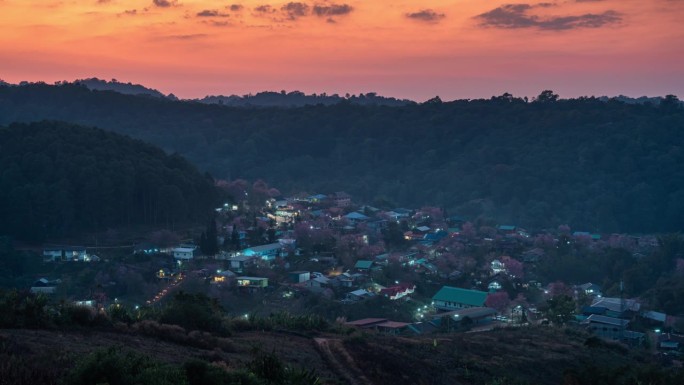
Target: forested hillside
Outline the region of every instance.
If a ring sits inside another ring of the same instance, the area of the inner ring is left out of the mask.
[[[684,227],[684,147],[684,112],[674,96],[656,106],[586,98],[562,100],[548,91],[532,102],[506,95],[486,100],[443,102],[437,99],[422,104],[399,107],[363,106],[346,103],[295,108],[240,108],[121,95],[111,92],[90,91],[75,85],[32,84],[20,87],[0,86],[0,123],[55,119],[96,126],[131,135],[187,157],[200,168],[219,178],[263,178],[286,193],[305,191],[312,193],[344,190],[352,194],[356,200],[407,206],[436,205],[470,218],[485,215],[502,222],[537,228],[567,223],[575,229],[604,232],[644,232],[677,231]]]
[[[167,155],[161,150],[140,141],[102,130],[54,122],[42,122],[29,124],[13,124],[0,130],[0,233],[27,240],[41,240],[48,236],[65,236],[77,231],[100,231],[112,226],[143,224],[162,225],[171,227],[180,222],[205,220],[215,201],[212,180],[200,174],[195,167],[178,155]]]

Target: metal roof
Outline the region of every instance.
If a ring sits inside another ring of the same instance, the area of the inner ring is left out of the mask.
[[[431,298],[434,300],[458,303],[479,307],[483,306],[487,296],[487,292],[457,288],[448,286],[444,286]]]

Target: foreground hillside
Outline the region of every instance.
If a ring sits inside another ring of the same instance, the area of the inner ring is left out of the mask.
[[[506,95],[486,100],[443,102],[437,99],[422,104],[399,107],[363,106],[344,103],[296,108],[237,108],[93,91],[80,86],[35,84],[18,87],[0,86],[0,124],[43,119],[56,119],[91,125],[131,135],[183,155],[218,178],[263,178],[287,194],[304,190],[310,193],[346,190],[361,201],[419,207],[423,205],[440,206],[467,217],[483,215],[524,226],[545,227],[567,222],[571,227],[600,232],[663,232],[680,230],[684,225],[684,218],[677,213],[684,211],[684,135],[684,112],[674,96],[657,105],[633,104],[589,98],[561,100],[548,91],[532,102]]]
[[[676,370],[659,367],[647,354],[631,352],[619,345],[607,344],[578,331],[547,328],[498,329],[490,332],[419,338],[391,337],[355,332],[348,337],[337,334],[319,334],[314,338],[288,333],[252,331],[236,333],[218,347],[192,347],[129,332],[81,331],[0,330],[0,384],[32,383],[54,383],[71,375],[69,383],[76,383],[72,373],[80,370],[93,352],[103,353],[112,347],[123,353],[133,351],[139,357],[147,357],[170,370],[183,366],[189,376],[188,362],[212,363],[212,367],[233,375],[231,384],[283,383],[276,380],[260,382],[253,376],[244,376],[240,383],[234,375],[248,368],[264,375],[255,363],[255,357],[270,357],[271,365],[281,365],[299,370],[303,368],[314,374],[322,384],[575,384],[664,384],[681,383]],[[158,384],[181,383],[176,381],[159,379]],[[205,379],[204,385],[220,383]],[[291,379],[287,383],[305,384]]]
[[[102,130],[55,122],[41,122],[29,124],[13,124],[0,130],[0,217],[0,233],[28,240],[41,240],[49,236],[63,236],[79,231],[103,231],[110,227],[143,224],[172,226],[179,222],[204,220],[213,206],[214,192],[213,181],[198,173],[197,169],[178,155],[167,155],[161,150],[143,142]]]

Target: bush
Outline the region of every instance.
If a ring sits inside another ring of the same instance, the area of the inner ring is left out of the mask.
[[[88,385],[99,384],[120,385],[147,384],[152,385],[184,385],[188,383],[184,373],[178,368],[156,362],[144,355],[130,351],[125,351],[120,348],[112,347],[105,350],[99,350],[83,358],[67,376],[64,383],[68,385]]]
[[[137,323],[132,326],[132,330],[141,334],[157,338],[162,340],[195,347],[203,349],[208,349],[219,348],[224,351],[231,352],[235,350],[231,341],[226,338],[216,337],[210,333],[196,330],[188,332],[183,328],[177,325],[161,324],[155,321],[146,320]]]

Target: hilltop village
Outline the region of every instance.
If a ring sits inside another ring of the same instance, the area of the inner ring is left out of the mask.
[[[436,207],[406,208],[382,208],[358,204],[345,192],[284,197],[261,181],[251,186],[244,181],[224,182],[222,186],[234,199],[215,209],[215,217],[196,239],[182,240],[180,235],[169,230],[158,231],[136,244],[125,262],[102,270],[94,266],[114,262],[97,255],[97,248],[77,247],[48,247],[43,250],[43,261],[71,267],[84,263],[92,267],[90,273],[42,277],[32,284],[31,292],[72,299],[80,305],[104,308],[113,304],[137,310],[159,306],[175,292],[200,292],[217,299],[224,309],[236,316],[289,312],[297,314],[314,313],[362,329],[397,335],[421,335],[438,332],[483,331],[503,326],[546,325],[572,325],[587,330],[604,339],[622,342],[634,347],[647,346],[671,352],[680,350],[682,320],[657,305],[659,301],[634,295],[636,283],[614,266],[621,264],[636,265],[658,251],[660,241],[654,236],[635,236],[575,231],[562,225],[555,229],[531,232],[514,224],[469,220]]]

